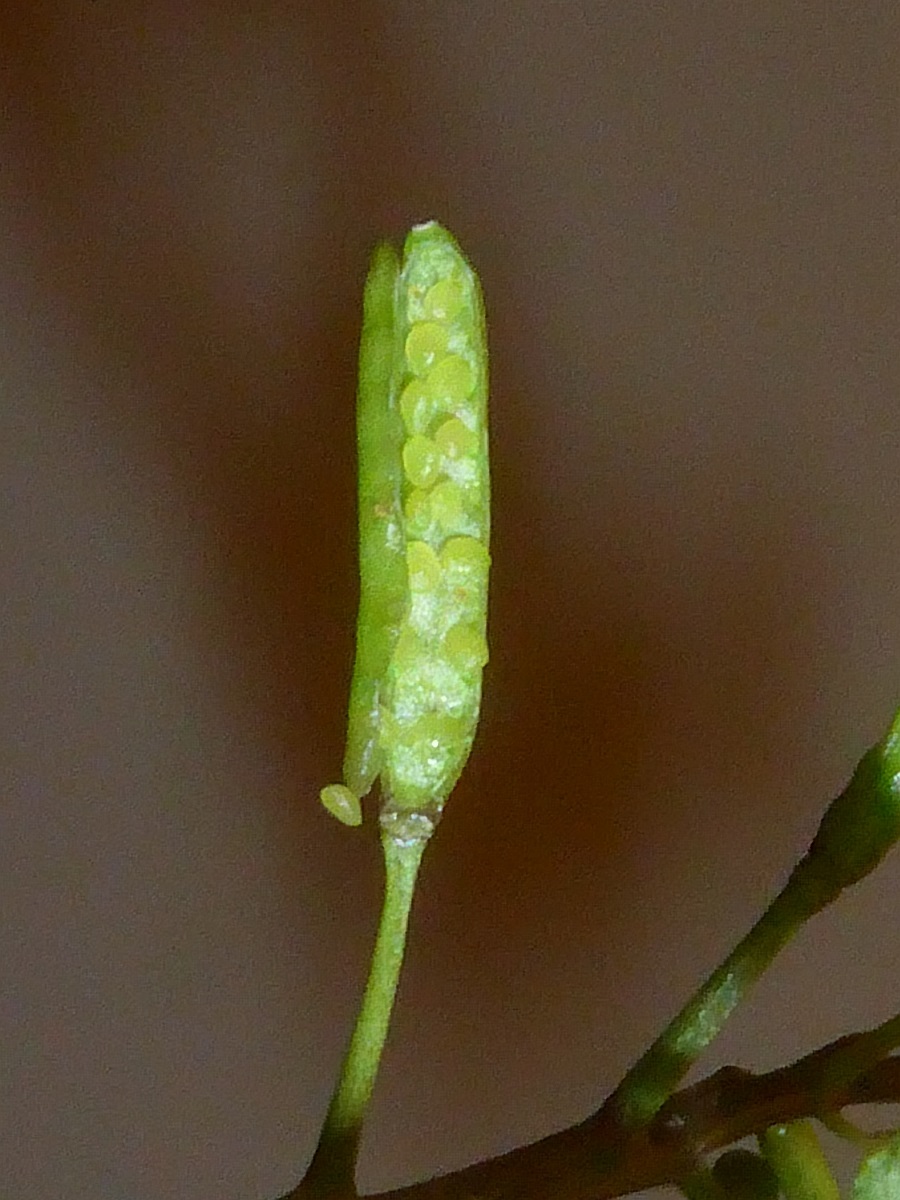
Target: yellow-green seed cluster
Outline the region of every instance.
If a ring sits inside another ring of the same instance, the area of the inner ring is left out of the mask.
[[[489,490],[486,419],[486,362],[480,294],[474,276],[451,238],[439,226],[429,225],[411,231],[398,287],[398,404],[404,430],[402,504],[410,605],[387,672],[381,733],[386,791],[399,807],[439,806],[455,782],[470,750],[480,705],[481,672],[488,656],[485,632],[489,533]]]

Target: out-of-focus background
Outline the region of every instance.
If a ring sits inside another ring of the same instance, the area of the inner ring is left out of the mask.
[[[313,1147],[365,967],[381,878],[373,825],[348,833],[317,806],[316,790],[339,774],[355,605],[353,414],[360,289],[373,241],[435,216],[456,233],[482,274],[491,326],[494,517],[491,663],[478,746],[428,857],[396,1019],[361,1161],[361,1186],[382,1189],[500,1151],[585,1117],[771,896],[900,695],[900,226],[900,18],[894,4],[471,2],[408,0],[294,4],[33,2],[0,16],[0,563],[0,1034],[0,1191],[11,1200],[268,1200],[298,1179]],[[897,860],[802,934],[701,1066],[769,1067],[898,1010]]]

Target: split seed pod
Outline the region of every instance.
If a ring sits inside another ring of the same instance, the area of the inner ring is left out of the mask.
[[[360,600],[343,783],[322,789],[321,798],[328,810],[349,825],[361,821],[359,802],[379,776],[386,809],[436,818],[469,757],[479,715],[482,671],[488,657],[486,632],[489,555],[489,477],[487,423],[487,356],[483,306],[477,278],[450,234],[434,221],[414,227],[405,242],[402,265],[389,245],[376,249],[365,288],[358,405]]]

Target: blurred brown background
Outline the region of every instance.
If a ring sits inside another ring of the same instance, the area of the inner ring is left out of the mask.
[[[344,4],[36,3],[0,16],[0,483],[2,487],[0,938],[0,1193],[11,1200],[267,1200],[295,1181],[311,1152],[364,970],[380,881],[373,827],[351,834],[318,808],[316,789],[339,774],[355,605],[353,399],[361,281],[373,241],[433,216],[453,229],[481,272],[491,319],[495,520],[491,661],[478,748],[429,855],[398,1012],[362,1161],[362,1186],[384,1188],[510,1147],[585,1116],[770,897],[900,694],[900,268],[898,252],[900,14],[892,3],[463,3],[404,0]],[[767,1067],[900,1008],[896,859],[796,942],[704,1063]]]

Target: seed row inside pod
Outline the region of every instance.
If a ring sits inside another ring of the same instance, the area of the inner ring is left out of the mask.
[[[383,824],[392,813],[406,829],[416,827],[416,813],[430,829],[468,758],[479,716],[482,670],[487,660],[486,623],[489,558],[489,478],[487,424],[487,359],[483,309],[478,280],[449,233],[434,222],[415,227],[406,239],[402,264],[388,245],[377,249],[366,284],[360,358],[358,417],[360,524],[360,604],[343,782],[321,791],[324,806],[347,825],[361,821],[360,800],[380,775]]]
[[[468,757],[480,708],[481,672],[487,660],[486,603],[489,556],[489,483],[486,416],[487,372],[482,303],[477,281],[452,238],[438,226],[431,224],[415,228],[408,237],[398,286],[399,406],[405,437],[401,454],[403,470],[403,522],[410,605],[388,669],[383,717],[384,777],[388,797],[400,807],[440,807]]]

